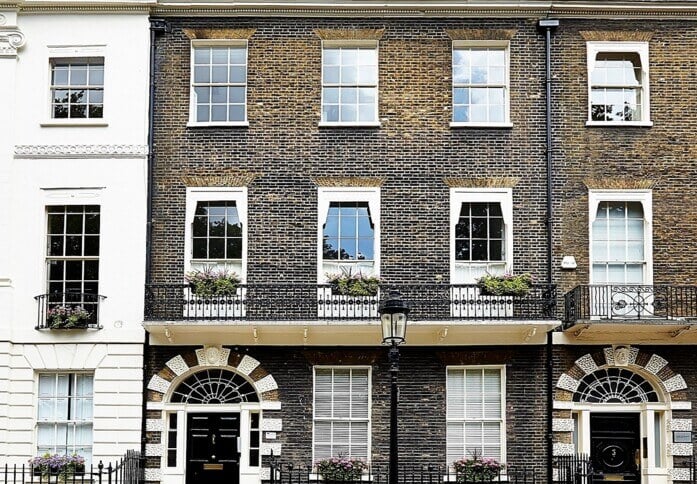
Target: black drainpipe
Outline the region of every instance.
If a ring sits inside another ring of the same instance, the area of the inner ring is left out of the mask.
[[[168,32],[169,27],[165,20],[150,18],[150,49],[149,74],[148,134],[147,183],[146,208],[146,250],[145,273],[145,285],[151,284],[152,236],[153,210],[153,174],[155,162],[154,149],[154,110],[155,92],[156,38],[157,34]],[[141,435],[141,457],[145,459],[147,404],[147,389],[146,358],[149,353],[150,343],[149,331],[145,331],[143,350],[142,410]]]
[[[555,19],[540,19],[538,25],[545,35],[545,56],[546,112],[546,172],[547,178],[546,183],[547,195],[546,199],[547,259],[547,283],[552,284],[552,267],[553,262],[552,255],[552,237],[553,233],[552,218],[553,214],[552,193],[552,159],[553,155],[552,142],[552,117],[551,86],[552,82],[551,67],[551,32],[559,26],[559,21]],[[546,370],[547,392],[547,420],[546,424],[547,450],[547,482],[552,482],[553,468],[553,433],[552,429],[553,419],[553,332],[548,330],[546,342]]]

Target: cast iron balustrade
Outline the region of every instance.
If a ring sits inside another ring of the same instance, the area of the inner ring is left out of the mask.
[[[39,295],[34,298],[38,304],[38,311],[36,329],[101,329],[99,322],[99,312],[102,301],[107,297],[89,293],[71,293],[52,293]],[[84,310],[87,314],[84,318],[75,316],[79,310]],[[69,314],[73,315],[74,321],[66,322]],[[60,316],[61,310],[65,317]]]
[[[146,286],[145,301],[145,320],[150,321],[244,320],[338,320],[345,319],[372,320],[378,317],[377,309],[381,300],[393,290],[398,290],[411,306],[410,320],[534,320],[555,319],[556,285],[535,284],[526,296],[481,296],[477,285],[419,284],[382,284],[376,296],[355,296],[334,294],[330,284],[245,284],[238,286],[236,295],[221,297],[201,296],[195,295],[188,284],[152,284]]]
[[[5,464],[0,467],[0,484],[141,484],[145,482],[144,475],[145,461],[140,452],[129,450],[117,463],[104,465],[101,460],[98,465],[92,465],[83,471],[61,473],[59,469],[48,471],[28,464]]]
[[[552,482],[556,484],[592,484],[593,480],[593,472],[590,457],[586,454],[579,454],[575,455],[559,456],[554,458],[553,465],[553,474]]]
[[[534,484],[538,483],[537,474],[533,468],[506,466],[505,470],[491,480],[468,480],[464,476],[455,474],[453,470],[445,466],[433,465],[399,465],[398,482],[402,484],[442,484],[447,483],[470,484],[485,482],[507,482],[513,484]],[[388,484],[389,466],[370,465],[359,480],[323,480],[316,474],[316,470],[309,466],[298,466],[291,464],[279,464],[271,463],[270,475],[268,480],[261,481],[265,484],[359,484],[363,483],[382,484]]]
[[[655,320],[687,321],[697,318],[697,286],[681,285],[579,285],[565,295],[565,327],[569,327],[578,321],[585,320]]]

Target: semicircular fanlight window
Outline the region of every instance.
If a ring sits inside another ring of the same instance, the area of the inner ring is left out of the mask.
[[[209,369],[192,374],[179,384],[172,394],[171,402],[178,403],[205,404],[228,404],[246,402],[258,402],[259,398],[255,389],[244,377],[231,371],[222,369]]]
[[[594,403],[630,403],[659,402],[659,397],[653,386],[641,376],[629,370],[620,368],[608,368],[597,370],[585,376],[581,381],[573,398],[575,402]]]

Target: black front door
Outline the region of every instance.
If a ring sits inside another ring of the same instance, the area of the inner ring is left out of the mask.
[[[187,472],[186,484],[239,484],[239,463],[238,438],[240,434],[240,418],[239,413],[189,413],[187,419]]]
[[[591,457],[594,474],[594,483],[613,481],[622,481],[626,483],[641,483],[640,462],[641,455],[640,446],[640,422],[638,413],[591,413],[590,417],[591,437]]]

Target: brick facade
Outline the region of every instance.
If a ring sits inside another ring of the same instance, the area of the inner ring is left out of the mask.
[[[694,53],[697,49],[697,30],[694,24],[683,20],[667,21],[602,21],[602,31],[617,32],[618,39],[630,39],[636,30],[649,35],[651,127],[586,127],[587,111],[587,88],[586,43],[580,33],[600,29],[598,21],[564,20],[553,38],[554,106],[555,114],[553,123],[555,152],[554,167],[555,230],[554,234],[555,276],[562,293],[575,285],[588,283],[588,187],[583,183],[593,179],[606,181],[608,187],[633,188],[640,180],[653,189],[653,244],[654,284],[694,284],[697,279],[697,262],[688,248],[697,245],[697,219],[681,208],[690,206],[697,193],[693,181],[696,173],[694,165],[693,127],[697,121],[697,113],[686,107],[695,83],[691,74],[696,68]],[[562,255],[575,255],[579,268],[573,272],[558,271]]]
[[[157,37],[153,273],[154,283],[181,283],[184,270],[185,187],[245,185],[248,189],[248,240],[247,279],[248,283],[317,282],[317,186],[356,185],[381,186],[381,277],[388,283],[450,281],[449,187],[513,186],[513,264],[516,272],[530,272],[542,282],[546,271],[546,200],[544,39],[537,30],[537,19],[453,19],[232,17],[169,19],[173,31]],[[564,20],[552,37],[553,101],[553,282],[560,284],[560,296],[577,284],[588,284],[588,187],[653,188],[653,261],[655,283],[694,283],[697,265],[688,247],[697,245],[697,222],[687,209],[694,193],[691,138],[697,117],[687,106],[686,96],[693,93],[697,27],[685,21],[603,21],[602,29],[616,39],[649,39],[652,127],[586,127],[588,78],[584,32],[598,31],[598,21]],[[400,394],[400,459],[415,464],[445,464],[445,367],[450,364],[506,364],[506,450],[508,463],[534,468],[543,482],[547,477],[547,388],[544,346],[475,347],[465,338],[448,347],[403,348]],[[254,357],[277,382],[281,410],[265,411],[265,417],[283,419],[283,461],[310,464],[312,439],[312,364],[317,357],[325,364],[341,364],[368,353],[376,355],[372,364],[372,459],[375,464],[386,463],[389,445],[389,376],[384,352],[375,348],[273,347],[231,348]],[[494,31],[510,36],[510,100],[512,128],[451,129],[451,36],[476,31],[479,39]],[[248,49],[248,127],[188,127],[191,32],[205,31],[251,33]],[[367,32],[379,37],[379,128],[319,128],[321,101],[321,38],[336,32]],[[688,386],[673,398],[692,402],[697,396],[697,373],[691,361],[692,345],[641,347],[641,353],[662,355]],[[554,349],[554,385],[565,372],[573,372],[576,359],[612,345],[589,346],[557,345]],[[147,361],[147,380],[164,369],[170,358],[195,348],[178,346],[151,346]],[[555,441],[568,449],[570,410],[552,412],[565,433]],[[579,267],[573,271],[560,271],[563,255],[574,255]],[[694,419],[693,410],[684,410],[679,418]],[[685,461],[677,456],[673,464],[680,467]]]
[[[508,462],[542,471],[545,452],[545,410],[544,347],[514,348],[503,351],[497,348],[476,347],[464,349],[442,348],[437,351],[432,349],[404,348],[400,360],[400,459],[409,465],[446,465],[445,454],[446,367],[450,365],[505,365],[506,387],[506,425]],[[232,348],[232,350],[255,358],[278,383],[278,399],[282,405],[281,411],[264,411],[265,418],[279,418],[283,420],[283,431],[277,434],[282,447],[282,462],[310,465],[312,458],[313,392],[313,365],[365,364],[372,361],[372,412],[371,417],[372,463],[385,466],[389,457],[390,380],[386,349],[317,348],[305,349],[289,347]],[[152,347],[147,360],[147,380],[160,371],[172,357],[192,351],[191,347],[172,346],[168,347]],[[159,443],[158,432],[149,435],[149,443]]]
[[[315,281],[317,258],[317,191],[313,177],[383,176],[381,215],[382,276],[389,282],[433,282],[438,274],[449,280],[449,188],[443,179],[514,177],[519,180],[513,191],[514,215],[514,262],[516,270],[533,272],[541,280],[544,273],[544,191],[544,42],[535,29],[535,20],[499,21],[434,20],[426,21],[383,19],[357,20],[258,18],[170,20],[174,31],[158,39],[155,141],[157,163],[155,169],[153,270],[155,282],[180,282],[183,272],[185,187],[181,176],[202,176],[244,172],[259,174],[249,186],[249,231],[248,276],[249,282]],[[516,30],[511,42],[511,129],[451,129],[451,40],[445,29],[483,28]],[[190,41],[183,28],[255,28],[248,47],[248,128],[186,128],[189,113]],[[319,128],[321,85],[321,40],[315,32],[317,28],[334,29],[385,28],[379,44],[379,128]]]

